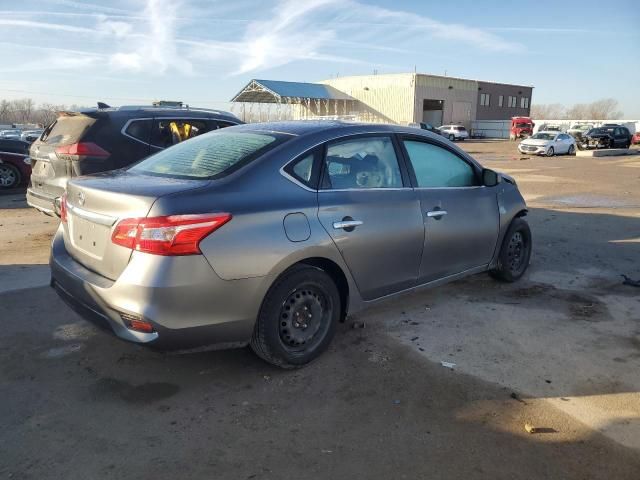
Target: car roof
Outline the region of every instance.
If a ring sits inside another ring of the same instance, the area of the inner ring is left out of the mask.
[[[97,107],[82,109],[78,113],[93,115],[102,114],[114,114],[119,116],[134,117],[138,117],[142,115],[149,115],[154,116],[158,115],[167,116],[176,116],[187,117],[192,115],[196,117],[213,117],[223,119],[228,119],[235,122],[241,121],[233,114],[226,111],[201,108],[193,108],[186,106],[179,107],[179,106],[174,107],[163,105],[159,106],[149,105],[124,105],[126,106],[99,108]]]
[[[240,130],[244,131],[261,132],[281,133],[296,136],[303,136],[320,132],[346,134],[371,133],[400,133],[415,134],[418,130],[421,134],[436,138],[440,137],[429,132],[413,127],[387,124],[367,123],[349,122],[337,120],[300,120],[296,121],[289,121],[245,124],[232,127],[236,131]]]

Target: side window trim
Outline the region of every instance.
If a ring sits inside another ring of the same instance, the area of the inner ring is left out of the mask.
[[[480,176],[481,176],[480,167],[476,164],[470,161],[445,145],[428,138],[420,136],[408,134],[398,134],[398,139],[402,152],[403,159],[409,172],[409,176],[412,188],[416,190],[452,189],[466,189],[485,188],[482,184]],[[425,143],[444,149],[469,165],[473,171],[478,185],[470,186],[446,187],[420,187],[418,184],[417,178],[404,143],[404,141],[413,141]]]
[[[318,187],[318,192],[360,191],[394,191],[408,189],[412,188],[409,180],[409,176],[400,146],[395,134],[388,132],[377,132],[375,133],[357,133],[329,140],[322,144],[322,151],[320,157],[320,167],[321,165]],[[326,159],[328,148],[332,143],[340,143],[360,138],[366,138],[369,137],[386,137],[390,139],[392,144],[401,175],[402,187],[385,187],[363,188],[336,189],[330,188],[327,176]]]

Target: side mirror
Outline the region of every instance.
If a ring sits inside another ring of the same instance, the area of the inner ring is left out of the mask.
[[[482,179],[483,185],[489,187],[493,187],[497,185],[502,182],[502,177],[496,172],[490,169],[482,169]]]

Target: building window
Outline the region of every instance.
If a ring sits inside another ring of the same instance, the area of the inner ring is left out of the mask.
[[[503,95],[499,95],[498,100],[498,107],[503,107],[503,97],[504,99]]]
[[[483,92],[480,96],[480,105],[483,106],[489,106],[490,104],[490,94],[484,93]]]
[[[523,108],[528,108],[529,106],[529,98],[527,97],[521,97],[520,107]]]
[[[513,96],[509,96],[508,99],[508,107],[511,108],[516,108],[517,106],[517,97]]]

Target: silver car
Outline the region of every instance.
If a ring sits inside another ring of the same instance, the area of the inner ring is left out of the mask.
[[[574,155],[576,151],[576,140],[569,134],[552,131],[541,131],[522,141],[518,146],[518,150],[524,154],[552,156],[559,154],[563,154]]]
[[[509,282],[519,279],[527,268],[531,252],[531,234],[524,217],[528,209],[512,178],[484,168],[446,139],[426,131],[390,125],[362,125],[323,121],[243,125],[205,134],[162,151],[130,167],[118,171],[71,179],[59,206],[61,222],[53,242],[51,255],[52,285],[70,305],[124,339],[161,348],[184,349],[249,345],[264,360],[287,369],[302,366],[317,357],[329,344],[340,320],[380,300],[421,287],[437,285],[487,270],[495,277]]]

